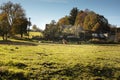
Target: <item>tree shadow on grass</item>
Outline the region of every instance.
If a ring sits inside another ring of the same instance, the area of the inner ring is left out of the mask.
[[[37,46],[37,44],[30,42],[23,42],[15,41],[11,41],[7,40],[7,41],[0,40],[0,44],[9,45],[20,45],[33,46]]]
[[[93,66],[85,66],[81,64],[76,64],[75,66],[71,67],[66,67],[62,69],[52,71],[51,69],[53,69],[53,67],[51,68],[50,66],[56,65],[52,63],[50,64],[43,64],[48,66],[47,67],[47,69],[49,66],[49,69],[45,71],[45,72],[41,74],[44,78],[44,79],[48,79],[53,78],[57,76],[60,76],[56,78],[61,79],[63,76],[64,78],[62,79],[68,78],[70,80],[85,80],[83,79],[88,80],[103,80],[107,79],[114,80],[112,79],[120,80],[120,76],[119,74],[120,68],[114,68],[104,67],[102,68],[98,66],[97,67]],[[44,66],[45,68],[46,66]]]
[[[0,70],[0,80],[30,80],[27,78],[28,77],[24,75],[24,72],[14,72],[6,70]]]

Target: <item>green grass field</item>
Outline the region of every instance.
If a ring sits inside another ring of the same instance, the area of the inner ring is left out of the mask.
[[[16,44],[10,45],[12,44],[0,44],[0,80],[120,80],[120,45],[114,44],[115,45],[110,44],[106,45],[74,45],[54,44],[42,44],[42,43],[35,45],[31,45],[27,43],[25,44],[23,43],[22,45]]]
[[[30,32],[29,34],[30,36],[29,37],[31,38],[36,36],[43,37],[43,34],[40,32]]]

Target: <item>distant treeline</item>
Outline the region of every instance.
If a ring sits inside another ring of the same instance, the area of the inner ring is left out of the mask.
[[[88,35],[88,36],[92,34],[90,33],[110,33],[111,29],[111,26],[113,26],[109,24],[107,19],[102,15],[95,13],[95,12],[88,9],[84,10],[79,10],[79,9],[75,7],[76,8],[73,8],[70,12],[70,14],[64,17],[63,17],[56,22],[55,20],[52,20],[51,23],[47,24],[46,25],[44,32],[44,34],[45,38],[50,39],[52,40],[57,39],[61,37],[64,38],[68,36],[77,37],[79,37],[84,34]]]

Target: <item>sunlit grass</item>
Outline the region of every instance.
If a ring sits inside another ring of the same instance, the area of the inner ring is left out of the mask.
[[[114,79],[120,79],[120,45],[77,45],[73,45],[53,44],[39,44],[38,46],[34,46],[20,45],[22,46],[16,45],[0,45],[0,73],[2,69],[4,73],[5,70],[7,70],[6,73],[9,73],[8,75],[12,75],[8,77],[11,78],[15,78],[12,76],[16,74],[21,75],[23,75],[23,79],[39,79],[37,80],[46,79],[58,79],[56,80],[63,79],[72,79],[70,80],[77,79],[75,80],[84,79],[88,80],[98,79],[100,79],[98,78],[107,80]],[[2,76],[6,79],[8,79],[7,76]],[[11,74],[10,73],[11,71],[13,73]]]
[[[36,36],[43,37],[43,34],[40,32],[31,32],[29,33],[30,37],[31,38]]]

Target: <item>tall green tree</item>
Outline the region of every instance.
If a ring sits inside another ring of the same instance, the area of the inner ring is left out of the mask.
[[[76,8],[73,8],[70,12],[69,18],[69,22],[72,26],[73,25],[75,24],[76,17],[77,15],[79,10],[75,7]]]

